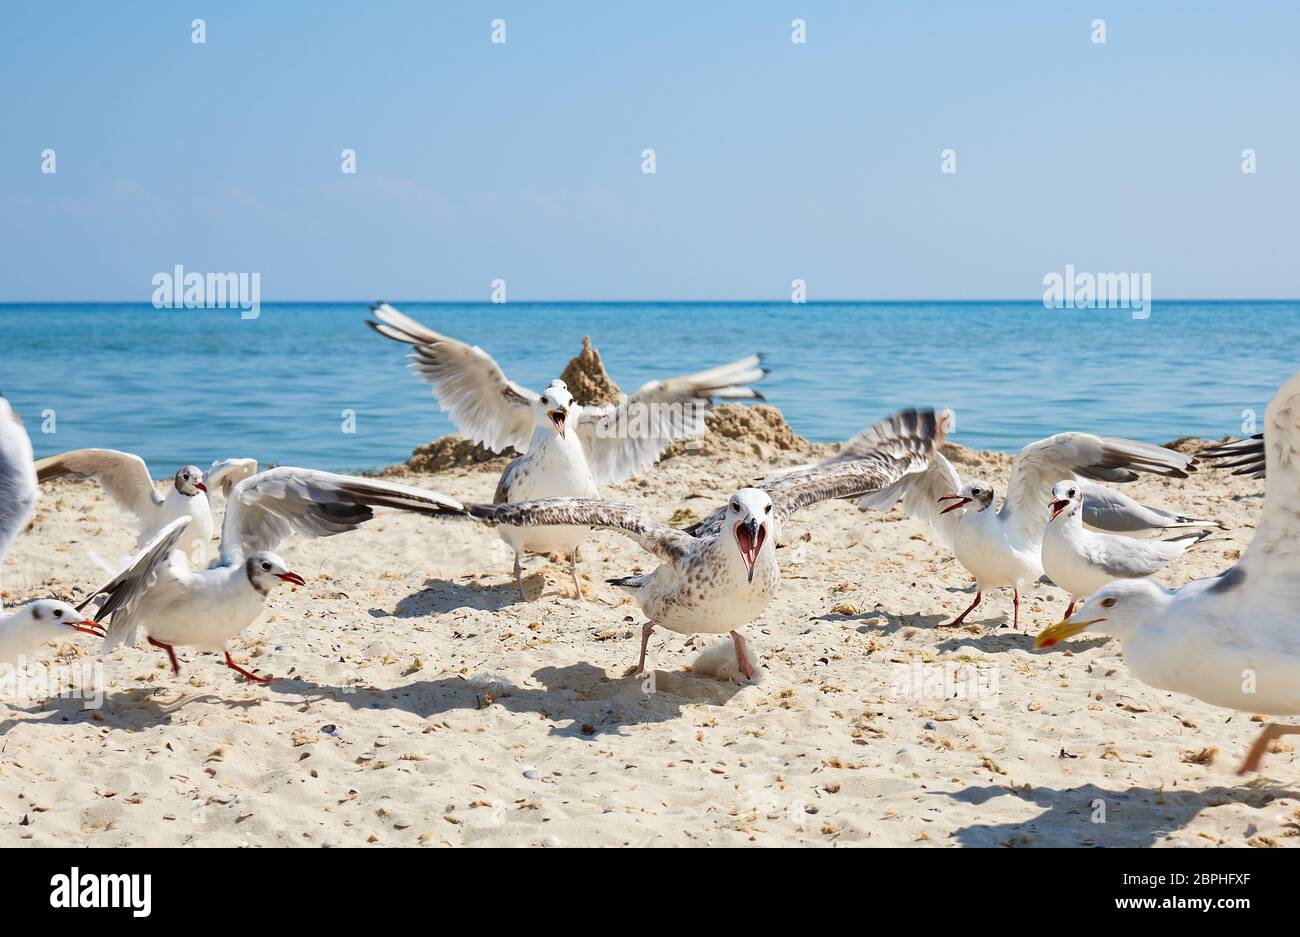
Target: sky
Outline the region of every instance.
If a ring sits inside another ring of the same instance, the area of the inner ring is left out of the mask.
[[[622,4],[569,2],[156,2],[9,2],[0,48],[0,301],[149,301],[158,271],[258,272],[263,300],[487,300],[498,278],[512,300],[789,300],[792,279],[805,280],[808,299],[1040,299],[1044,275],[1065,270],[1150,272],[1155,298],[1293,298],[1300,295],[1296,218],[1300,202],[1300,5],[1292,2],[883,3],[767,2]],[[942,150],[955,150],[956,173],[941,173]],[[341,172],[343,149],[356,151],[356,173]],[[1241,172],[1244,148],[1256,151],[1256,173]],[[806,22],[806,43],[791,42],[793,19]],[[506,21],[506,43],[491,42],[494,19]],[[205,20],[206,43],[192,42],[193,19]],[[54,149],[56,173],[41,172],[44,150]],[[1094,19],[1105,20],[1106,43],[1093,43]],[[655,150],[655,173],[642,172],[644,149]]]

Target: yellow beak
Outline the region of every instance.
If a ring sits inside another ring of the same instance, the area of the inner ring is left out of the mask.
[[[1086,620],[1066,619],[1055,623],[1043,630],[1037,637],[1035,641],[1035,649],[1049,648],[1071,637],[1084,631],[1089,626],[1105,620],[1104,617]]]

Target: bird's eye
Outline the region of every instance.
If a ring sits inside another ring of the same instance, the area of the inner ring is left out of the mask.
[[[1108,597],[1103,599],[1101,603],[1102,607],[1110,608],[1115,606],[1117,602],[1117,599],[1113,597]]]
[[[55,609],[53,613],[54,617],[58,618],[62,617],[63,613],[62,609]]]
[[[1074,488],[1069,491],[1069,497],[1072,498],[1076,496],[1077,492]]]
[[[540,402],[544,405],[549,405],[549,400],[547,397],[543,396]]]
[[[733,511],[739,512],[742,508],[738,502],[732,502],[731,507]]]
[[[265,571],[270,571],[271,567],[269,563],[264,562],[262,565],[262,569]]]
[[[981,494],[981,490],[978,488],[974,488],[970,491],[972,491],[972,495],[973,495],[977,496]]]
[[[772,510],[772,506],[773,505],[769,504],[765,507],[765,513],[770,514]]]

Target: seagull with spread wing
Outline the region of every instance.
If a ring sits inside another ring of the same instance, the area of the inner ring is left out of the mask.
[[[147,465],[139,455],[115,450],[94,448],[75,450],[42,458],[35,463],[37,479],[41,483],[68,476],[95,479],[117,505],[135,516],[138,526],[137,549],[144,547],[175,520],[186,517],[191,519],[184,547],[200,561],[206,561],[208,545],[215,530],[209,497],[209,485],[219,487],[228,494],[233,485],[256,472],[257,464],[254,459],[231,459],[213,463],[207,475],[195,465],[186,465],[177,470],[172,487],[162,493],[156,488]]]
[[[104,637],[102,626],[82,611],[91,598],[102,595],[114,607],[129,606],[136,598],[127,584],[129,579],[147,579],[159,563],[159,542],[174,537],[175,531],[169,527],[134,557],[124,572],[97,590],[78,609],[63,601],[47,599],[32,601],[6,612],[0,603],[0,662],[15,665],[30,657],[43,645],[68,636],[69,630]],[[38,497],[38,486],[30,440],[20,419],[4,398],[0,395],[0,565],[15,540],[27,525]]]
[[[559,526],[613,530],[629,537],[662,562],[651,572],[608,580],[633,596],[649,620],[643,626],[638,673],[644,672],[647,643],[657,624],[680,634],[730,632],[740,672],[749,679],[756,673],[739,630],[763,612],[779,588],[780,574],[774,551],[787,521],[797,510],[825,500],[854,497],[886,487],[905,475],[923,469],[942,436],[933,411],[908,410],[872,426],[873,445],[857,459],[788,473],[761,487],[744,488],[734,493],[724,505],[689,530],[679,530],[653,519],[642,509],[626,504],[589,499],[563,498],[529,502],[468,505],[470,515],[493,524],[508,524],[525,528]]]
[[[1096,529],[1129,533],[1150,529],[1181,528],[1211,523],[1150,508],[1105,487],[1080,481],[1080,477],[1110,482],[1129,482],[1143,472],[1180,478],[1195,470],[1192,458],[1175,451],[1135,441],[1071,432],[1051,436],[1025,446],[1014,458],[1006,497],[1000,510],[992,510],[996,495],[993,485],[983,479],[962,483],[952,463],[939,453],[924,470],[859,501],[860,509],[888,510],[901,499],[904,512],[929,522],[943,543],[976,580],[975,600],[949,625],[958,626],[980,604],[984,590],[1007,586],[1014,589],[1014,625],[1017,629],[1021,591],[1044,574],[1041,555],[1053,485],[1064,479],[1076,479],[1083,490],[1083,522]],[[857,440],[851,440],[835,459],[851,457]]]
[[[167,564],[149,582],[137,583],[140,594],[129,608],[115,608],[110,600],[100,611],[100,617],[112,616],[103,651],[133,639],[141,627],[151,645],[167,652],[174,673],[180,673],[175,651],[178,646],[224,652],[226,665],[252,682],[264,683],[270,681],[235,664],[226,643],[254,622],[266,607],[272,590],[282,584],[305,585],[304,577],[290,570],[275,550],[291,532],[319,538],[351,531],[372,518],[376,507],[388,507],[432,516],[465,517],[465,511],[456,500],[435,492],[373,479],[338,475],[303,468],[279,467],[252,476],[234,485],[224,519],[218,558],[206,569],[192,569],[187,553],[174,549]]]
[[[1267,408],[1263,432],[1265,497],[1253,539],[1237,564],[1216,577],[1195,580],[1174,591],[1146,579],[1112,582],[1087,598],[1074,614],[1044,630],[1035,641],[1038,648],[1052,647],[1084,630],[1114,636],[1122,642],[1124,662],[1136,678],[1149,685],[1192,696],[1218,706],[1251,713],[1294,715],[1300,713],[1300,528],[1300,372],[1282,386]],[[1256,770],[1272,742],[1282,735],[1300,734],[1300,726],[1270,723],[1255,741],[1240,769],[1242,773]]]
[[[714,399],[763,399],[751,386],[766,374],[757,354],[711,370],[648,383],[616,404],[584,406],[575,402],[563,380],[552,381],[540,395],[511,382],[487,352],[431,330],[385,303],[371,307],[377,321],[367,323],[383,336],[413,346],[411,367],[428,383],[460,433],[496,452],[512,447],[524,453],[505,467],[493,501],[504,504],[563,497],[599,499],[601,487],[630,477],[652,465],[672,443],[704,432],[704,414]],[[577,549],[588,533],[581,525],[526,527],[506,523],[498,526],[498,534],[514,550],[514,577],[525,602],[520,555],[527,553],[562,553],[569,556],[577,599],[582,597],[577,570]]]

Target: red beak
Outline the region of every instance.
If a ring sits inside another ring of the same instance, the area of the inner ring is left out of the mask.
[[[566,415],[565,411],[557,410],[548,411],[548,416],[559,434],[563,437],[565,428]]]
[[[1050,505],[1051,512],[1050,516],[1050,520],[1055,520],[1058,515],[1069,506],[1071,502],[1067,500],[1053,500]]]
[[[91,619],[81,620],[82,621],[66,622],[67,626],[78,632],[88,634],[101,638],[105,637],[106,632],[103,626],[98,622]]]
[[[208,490],[203,482],[199,482],[195,484],[197,489],[207,494]]]
[[[766,537],[766,528],[752,519],[747,522],[737,522],[735,529],[735,533],[739,549],[747,569],[747,581],[752,583],[754,568],[758,556]]]
[[[941,503],[947,501],[954,501],[956,502],[939,513],[942,515],[961,508],[970,503],[974,499],[956,494],[950,494],[938,498],[937,501]]]
[[[294,572],[286,572],[281,574],[277,574],[277,577],[286,582],[301,586],[305,585],[305,580],[298,574]]]

